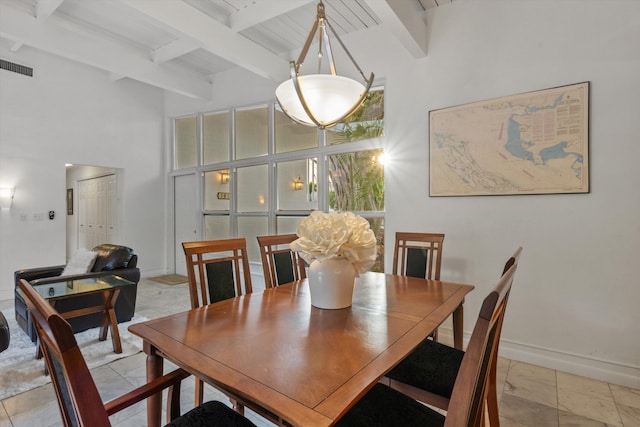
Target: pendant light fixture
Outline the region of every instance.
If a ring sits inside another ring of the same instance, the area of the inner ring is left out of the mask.
[[[374,78],[373,72],[367,79],[327,19],[323,2],[319,1],[317,8],[317,16],[311,31],[297,61],[290,61],[290,70],[291,78],[279,85],[276,90],[276,98],[283,112],[293,120],[304,125],[322,128],[332,127],[352,114],[363,102],[370,88]],[[328,30],[330,30],[357,70],[362,77],[363,83],[347,77],[337,75]],[[318,74],[300,75],[300,68],[317,33],[318,45]],[[322,62],[326,55],[330,74],[321,74]]]

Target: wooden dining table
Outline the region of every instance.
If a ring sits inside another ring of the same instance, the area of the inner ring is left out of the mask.
[[[147,380],[152,380],[162,375],[164,358],[170,361],[260,413],[270,414],[285,425],[308,426],[331,426],[374,384],[434,331],[449,315],[453,314],[455,346],[462,348],[464,298],[474,287],[470,285],[379,273],[367,272],[356,279],[352,307],[332,311],[312,307],[307,279],[234,298],[184,312],[132,325],[129,330],[143,339],[147,360]],[[162,401],[159,393],[148,400],[148,426],[160,426]]]

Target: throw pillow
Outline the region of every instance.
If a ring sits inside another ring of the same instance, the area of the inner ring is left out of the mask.
[[[61,275],[63,276],[81,274],[85,273],[91,270],[98,253],[84,249],[78,249],[69,261]]]

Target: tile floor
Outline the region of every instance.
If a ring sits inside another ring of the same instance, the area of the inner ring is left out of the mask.
[[[500,359],[498,376],[501,424],[504,427],[558,427],[581,426],[587,427],[606,426],[640,427],[640,391],[511,360]],[[0,407],[0,427],[61,426],[61,421],[51,384],[2,400]],[[145,382],[145,355],[140,353],[91,370],[104,400],[109,400]],[[154,318],[187,309],[189,305],[186,285],[164,285],[143,279],[139,285],[137,313],[148,318]],[[111,420],[114,427],[144,426],[146,422],[145,404],[141,403],[113,416]],[[193,379],[185,382],[182,392],[183,411],[193,404]],[[226,398],[214,389],[207,387],[204,399],[228,402]],[[247,410],[247,415],[259,426],[273,425]],[[0,309],[13,305],[13,301],[0,301]]]

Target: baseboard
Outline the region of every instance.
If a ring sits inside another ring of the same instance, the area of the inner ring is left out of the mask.
[[[502,339],[499,348],[499,356],[505,358],[559,371],[577,375],[626,387],[640,389],[640,367],[586,357],[579,355],[526,344],[511,340]],[[446,325],[439,327],[439,333],[446,341],[447,337],[452,337],[452,328]],[[464,346],[466,346],[471,335],[465,331]]]
[[[586,377],[614,384],[636,389],[640,389],[640,367],[622,364],[615,362],[597,359],[526,344],[514,341],[502,339],[500,344],[499,355],[506,358],[533,364],[539,366]]]
[[[141,278],[143,278],[147,279],[151,277],[155,277],[164,275],[169,274],[173,274],[173,272],[167,272],[167,270],[163,269],[153,269],[149,270],[148,269],[144,270],[141,270]]]

